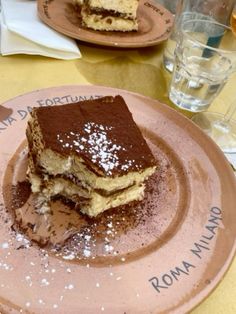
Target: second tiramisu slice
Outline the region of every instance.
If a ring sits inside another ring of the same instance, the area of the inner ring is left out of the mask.
[[[130,31],[138,31],[137,11],[139,0],[129,0],[131,1],[123,0],[112,0],[114,1],[106,0],[75,0],[75,2],[80,8],[81,15],[84,26],[95,30],[114,31],[121,31],[125,32]]]

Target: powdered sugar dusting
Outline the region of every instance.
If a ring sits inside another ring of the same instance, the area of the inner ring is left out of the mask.
[[[118,143],[109,136],[109,132],[115,127],[111,126],[107,126],[99,124],[92,122],[87,122],[84,126],[82,133],[77,133],[70,131],[69,134],[57,134],[56,138],[59,144],[65,149],[69,149],[78,153],[89,155],[92,163],[96,164],[105,171],[107,175],[112,175],[112,171],[118,167],[122,170],[126,172],[132,167],[140,169],[140,165],[136,165],[136,161],[133,159],[126,159],[125,162],[120,160],[119,153],[121,151],[126,151],[126,148],[122,147],[122,143]]]

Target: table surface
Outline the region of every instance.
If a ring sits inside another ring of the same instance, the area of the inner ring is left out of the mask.
[[[0,98],[0,104],[14,97],[34,90],[56,86],[80,84],[85,85],[90,84],[107,86],[119,88],[139,93],[152,98],[157,99],[179,111],[168,99],[168,87],[170,80],[170,74],[163,69],[162,62],[162,55],[164,44],[158,46],[138,49],[118,49],[106,48],[83,44],[79,41],[79,46],[82,54],[82,58],[77,60],[67,61],[52,59],[44,57],[20,55],[0,57],[0,85],[1,89]],[[236,314],[236,258],[233,262],[225,277],[211,295],[190,313],[194,314],[217,314],[221,313]],[[235,98],[236,76],[233,74],[221,93],[211,106],[209,110],[224,113],[227,109],[230,103]],[[180,111],[190,118],[191,114],[186,112]]]

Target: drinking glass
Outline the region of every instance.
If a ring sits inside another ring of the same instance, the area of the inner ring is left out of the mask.
[[[231,13],[236,0],[177,0],[158,0],[166,7],[171,11],[175,17],[175,21],[172,30],[171,34],[166,44],[163,55],[163,63],[166,70],[173,73],[174,63],[174,51],[175,49],[179,31],[183,22],[192,19],[197,19],[212,20],[218,22],[222,24],[228,25]]]
[[[227,81],[231,73],[235,71],[236,61],[236,41],[231,29],[227,26],[214,21],[206,20],[188,20],[182,23],[181,30],[175,52],[175,64],[169,91],[169,97],[172,102],[180,108],[186,110],[193,112],[197,112],[206,111],[212,102],[222,89]]]
[[[223,116],[223,114],[211,112],[199,113],[192,117],[192,121],[205,131],[218,145],[224,153],[236,153],[236,121],[232,118],[236,110],[236,97],[235,100],[232,102],[227,111]],[[222,107],[224,104],[222,100]]]

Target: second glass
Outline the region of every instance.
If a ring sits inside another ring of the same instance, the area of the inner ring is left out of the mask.
[[[161,0],[164,6],[168,8],[172,12],[175,17],[175,22],[170,36],[166,44],[163,55],[163,62],[165,69],[172,73],[174,65],[174,51],[176,46],[176,42],[178,38],[178,33],[182,23],[188,20],[198,19],[211,20],[225,25],[229,25],[230,16],[233,9],[234,4],[236,4],[236,0],[217,0],[219,1],[211,0]]]
[[[169,97],[172,102],[182,109],[194,112],[206,111],[214,99],[220,92],[224,86],[230,75],[235,70],[236,58],[236,41],[231,30],[228,26],[213,21],[205,20],[188,20],[182,24],[181,30],[175,52],[175,65],[169,92]]]

